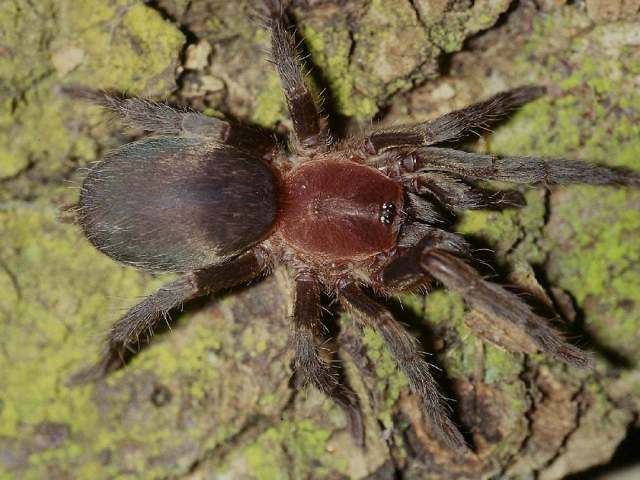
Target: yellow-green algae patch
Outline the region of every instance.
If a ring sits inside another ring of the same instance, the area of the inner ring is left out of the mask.
[[[57,224],[58,206],[75,201],[75,190],[57,187],[76,166],[95,159],[96,142],[87,135],[77,135],[85,119],[94,125],[99,121],[97,115],[85,116],[58,92],[61,85],[76,84],[153,95],[167,92],[184,38],[178,29],[164,21],[158,13],[136,1],[61,1],[23,2],[9,0],[0,4],[0,177],[13,177],[30,165],[33,176],[49,182],[19,184],[3,189],[0,210],[0,287],[5,294],[0,305],[0,324],[4,332],[0,344],[0,370],[4,385],[0,397],[0,449],[5,452],[0,463],[0,478],[49,478],[54,470],[87,478],[112,478],[127,467],[144,467],[140,448],[121,462],[111,462],[109,456],[125,442],[141,445],[153,436],[148,430],[136,438],[121,422],[116,409],[107,409],[96,401],[94,386],[71,389],[65,385],[70,375],[96,358],[104,332],[125,305],[161,283],[116,265],[113,261],[98,253],[80,234],[78,228]],[[120,408],[127,404],[129,396],[122,394]],[[14,191],[19,198],[26,197],[31,201],[11,200]],[[168,431],[154,428],[160,437]]]
[[[437,21],[433,22],[431,12],[424,12],[422,16],[429,27],[429,37],[431,41],[445,52],[451,53],[462,49],[464,41],[470,36],[493,26],[501,14],[509,8],[510,2],[506,0],[499,0],[495,1],[482,1],[474,2],[470,8],[464,9],[443,9],[440,15],[436,15]]]
[[[176,60],[185,39],[179,30],[164,21],[159,14],[140,3],[129,0],[119,0],[112,2],[94,1],[48,0],[27,3],[16,0],[7,0],[0,5],[0,151],[0,178],[12,177],[30,165],[35,165],[42,175],[53,176],[69,169],[74,159],[93,159],[94,144],[89,138],[76,135],[77,124],[74,117],[79,111],[69,108],[69,102],[61,97],[60,86],[78,84],[98,88],[108,88],[152,95],[165,92],[172,81]]]
[[[384,98],[401,90],[407,90],[416,82],[435,75],[435,63],[439,52],[430,41],[426,30],[409,2],[395,2],[387,0],[375,0],[368,4],[358,28],[353,33],[354,46],[350,56],[354,78],[355,92],[364,92],[367,98]]]
[[[377,405],[378,409],[376,414],[387,428],[393,427],[391,416],[393,408],[398,400],[402,390],[408,388],[408,381],[405,375],[399,371],[397,366],[381,336],[376,332],[366,327],[363,331],[363,342],[367,349],[367,354],[373,365],[375,371],[376,381],[374,386],[377,390],[377,397],[382,401]]]
[[[91,398],[91,388],[70,389],[65,384],[72,373],[95,358],[99,342],[95,334],[106,329],[114,308],[114,298],[121,298],[123,291],[134,298],[153,285],[134,271],[125,271],[84,241],[76,229],[56,223],[57,212],[48,198],[28,203],[16,203],[0,212],[1,259],[0,288],[9,294],[10,303],[3,301],[0,311],[0,323],[3,333],[0,343],[0,369],[4,381],[0,398],[0,444],[10,439],[25,446],[16,453],[29,466],[28,475],[20,478],[47,478],[46,470],[52,463],[61,462],[69,468],[75,465],[84,473],[98,466],[99,448],[104,445],[112,445],[119,429],[110,429]],[[31,440],[35,428],[48,421],[68,426],[69,436],[52,447],[34,448]],[[5,465],[0,464],[0,470],[9,475]]]
[[[251,115],[251,121],[256,124],[266,128],[273,128],[277,123],[285,114],[286,109],[285,98],[282,92],[280,81],[276,74],[272,72],[267,78],[265,84],[259,93],[256,99],[256,105]]]
[[[300,478],[336,478],[336,475],[345,474],[348,468],[349,460],[349,451],[328,450],[327,445],[332,433],[321,425],[309,420],[304,419],[293,422],[288,420],[284,420],[264,431],[254,442],[238,451],[231,462],[233,466],[233,471],[243,471],[243,478],[250,480],[269,480],[273,479],[292,480]],[[224,476],[225,470],[224,466],[219,472]]]
[[[357,94],[354,90],[355,84],[355,79],[349,67],[349,51],[352,45],[347,28],[335,28],[328,30],[316,31],[312,23],[305,23],[302,27],[301,32],[305,39],[305,44],[309,50],[312,60],[321,70],[330,90],[331,97],[334,101],[337,112],[349,117],[355,117],[363,119],[372,118],[377,110],[375,103],[370,97]]]

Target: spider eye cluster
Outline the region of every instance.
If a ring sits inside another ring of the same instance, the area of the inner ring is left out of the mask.
[[[380,212],[379,221],[384,224],[391,224],[395,216],[396,210],[396,206],[392,203],[387,202],[382,205]]]

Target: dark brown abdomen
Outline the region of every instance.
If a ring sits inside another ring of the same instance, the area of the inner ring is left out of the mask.
[[[395,245],[400,221],[396,212],[401,212],[403,203],[402,187],[375,169],[355,162],[334,160],[320,160],[306,163],[292,170],[284,180],[280,217],[279,230],[285,241],[297,250],[322,257],[328,260],[340,260],[361,259],[392,249]]]

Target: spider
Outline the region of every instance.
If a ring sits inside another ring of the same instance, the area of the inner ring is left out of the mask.
[[[134,306],[110,328],[100,361],[74,377],[74,382],[94,381],[123,366],[128,352],[184,301],[245,283],[284,265],[288,270],[294,292],[291,340],[294,370],[302,378],[328,395],[345,411],[355,436],[362,438],[362,421],[357,398],[322,355],[321,293],[333,296],[360,324],[378,332],[407,379],[432,432],[454,450],[467,449],[465,439],[451,419],[448,406],[416,341],[374,297],[420,290],[436,281],[462,296],[468,305],[489,319],[499,317],[527,336],[537,349],[575,368],[589,368],[591,357],[573,345],[513,293],[484,279],[471,265],[472,253],[464,238],[450,231],[451,223],[442,213],[470,209],[522,207],[522,197],[514,192],[489,192],[474,185],[473,180],[494,180],[524,184],[640,185],[640,175],[569,160],[486,155],[451,149],[451,144],[478,129],[485,128],[520,106],[545,94],[542,86],[522,86],[422,124],[371,129],[361,137],[336,140],[305,82],[306,71],[283,7],[270,9],[266,21],[271,37],[271,59],[279,75],[293,126],[287,149],[264,131],[147,100],[73,87],[68,92],[120,113],[125,124],[153,134],[112,151],[87,173],[77,206],[77,219],[87,239],[100,251],[120,262],[151,272],[173,272],[181,275]]]

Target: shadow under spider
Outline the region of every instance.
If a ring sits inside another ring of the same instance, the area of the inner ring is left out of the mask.
[[[606,345],[586,329],[586,315],[584,309],[580,307],[571,293],[564,290],[561,290],[570,302],[569,306],[574,314],[574,319],[567,318],[559,304],[559,299],[552,295],[550,297],[553,303],[553,309],[547,309],[552,313],[560,317],[562,330],[568,335],[570,339],[576,339],[585,344],[587,348],[603,358],[615,368],[625,370],[634,368],[633,361],[621,353]],[[537,280],[547,292],[551,292],[552,285],[549,281],[545,270],[539,265],[532,265]]]

